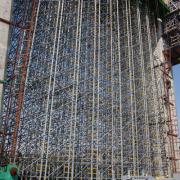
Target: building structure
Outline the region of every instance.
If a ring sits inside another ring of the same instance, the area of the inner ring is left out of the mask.
[[[15,0],[12,7],[12,15],[10,23],[1,19],[1,22],[11,25],[10,38],[6,75],[6,81],[4,89],[2,123],[0,140],[1,144],[1,156],[8,156],[11,162],[20,163],[20,175],[23,177],[45,179],[120,179],[124,176],[169,176],[180,171],[179,160],[179,145],[177,121],[174,99],[173,82],[171,74],[171,63],[166,48],[170,48],[162,37],[163,33],[166,40],[169,35],[163,31],[160,21],[169,10],[162,1],[116,0],[37,0],[31,1]]]

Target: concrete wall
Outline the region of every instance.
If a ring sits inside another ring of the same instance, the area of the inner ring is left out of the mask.
[[[0,21],[0,80],[4,80],[4,75],[6,63],[7,55],[8,45],[9,29],[9,25],[4,23]],[[7,20],[10,20],[11,12],[12,0],[0,0],[0,17]],[[3,84],[0,84],[0,113],[1,111],[1,102],[2,98]]]

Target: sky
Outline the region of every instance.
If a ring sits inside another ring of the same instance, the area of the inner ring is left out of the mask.
[[[177,112],[179,123],[179,129],[180,127],[180,65],[177,65],[173,67],[174,84],[175,89],[176,103],[177,108]]]

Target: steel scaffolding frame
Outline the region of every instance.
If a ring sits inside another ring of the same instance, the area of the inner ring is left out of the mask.
[[[152,176],[168,175],[172,165],[168,156],[167,145],[169,141],[166,137],[167,129],[168,113],[163,97],[166,88],[163,83],[163,74],[161,63],[165,59],[159,59],[157,47],[158,40],[156,19],[148,4],[139,0],[39,0],[34,7],[30,0],[25,13],[27,18],[23,27],[31,21],[30,39],[31,49],[27,44],[23,29],[19,36],[21,30],[17,27],[12,28],[11,41],[7,71],[8,82],[5,88],[4,102],[3,133],[0,140],[5,145],[1,149],[10,154],[11,160],[20,164],[20,172],[22,177],[52,179],[119,179],[128,174],[133,176],[154,175]],[[27,49],[26,57],[27,63],[24,70],[23,82],[19,80],[22,66],[22,56],[21,49]],[[14,22],[19,22],[20,12],[16,18],[15,11],[24,9],[23,2],[17,1],[14,7]],[[12,56],[17,48],[17,52],[15,60]],[[18,99],[24,100],[17,107]],[[14,98],[8,106],[7,103],[10,98]],[[13,62],[16,66],[13,72],[12,67]],[[25,86],[19,90],[21,82]],[[33,12],[32,16],[27,14]]]
[[[33,27],[36,5],[36,1],[34,0],[30,2],[25,0],[25,2],[21,1],[14,2],[13,6],[14,5],[12,13],[13,15],[10,22],[6,21],[1,18],[2,22],[6,23],[12,26],[10,34],[10,44],[7,64],[7,68],[6,72],[7,80],[4,90],[4,101],[3,108],[4,112],[2,118],[2,124],[1,131],[0,135],[1,143],[0,149],[1,153],[5,152],[9,157],[14,156],[16,149],[17,137],[18,129],[20,121],[21,112],[23,101],[24,87],[24,83],[26,79],[26,72],[29,59],[29,52],[31,44],[31,39],[32,33],[34,26]]]

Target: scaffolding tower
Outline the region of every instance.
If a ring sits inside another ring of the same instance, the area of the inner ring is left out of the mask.
[[[164,12],[166,8],[156,1],[149,0],[145,1],[137,0],[14,0],[12,18],[8,23],[12,25],[10,37],[10,42],[7,66],[7,75],[4,93],[2,124],[0,135],[0,154],[8,156],[11,162],[19,163],[21,177],[44,179],[92,179],[122,179],[123,175],[140,176],[165,176],[179,171],[179,149],[178,134],[174,134],[174,130],[178,133],[175,105],[171,106],[171,101],[169,100],[168,81],[171,70],[167,68],[166,57],[161,56],[164,49],[162,40],[158,35],[158,28],[157,16],[152,7]],[[172,114],[172,107],[174,115],[173,124],[170,118]]]
[[[163,36],[165,40],[166,44],[166,46],[163,52],[165,58],[164,62],[163,67],[164,68],[163,73],[165,92],[164,96],[165,98],[166,109],[168,110],[168,137],[170,146],[169,148],[171,152],[171,159],[173,162],[173,169],[176,169],[180,165],[178,160],[180,156],[179,152],[180,146],[179,146],[178,131],[177,118],[175,106],[175,101],[173,79],[172,71],[172,67],[178,64],[180,64],[180,1],[176,0],[171,0],[168,5],[171,11],[166,15],[164,22]],[[178,144],[178,145],[173,146],[170,144]]]

